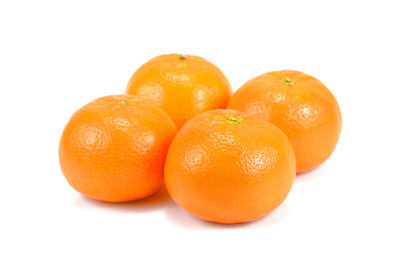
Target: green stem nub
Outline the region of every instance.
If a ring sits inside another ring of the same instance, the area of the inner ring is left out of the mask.
[[[284,83],[287,85],[292,85],[293,84],[293,80],[290,78],[288,77],[284,79]]]
[[[240,123],[242,120],[243,119],[239,119],[234,117],[231,117],[227,120],[230,122],[236,125],[239,124],[240,124]]]
[[[121,105],[126,105],[126,103],[123,99],[121,102],[118,103]]]
[[[179,59],[184,60],[186,59],[186,55],[184,54],[180,54],[179,57]]]

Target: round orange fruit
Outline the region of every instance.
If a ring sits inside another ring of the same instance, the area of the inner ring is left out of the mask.
[[[297,169],[297,173],[307,171],[321,164],[331,155],[335,148],[340,135],[342,124],[341,112],[338,104],[332,93],[317,79],[309,75],[296,71],[286,70],[266,73],[250,80],[235,92],[228,105],[229,109],[239,110],[266,120],[279,127],[288,137],[293,147],[296,157]]]
[[[212,110],[200,114],[187,122],[180,130],[171,144],[165,166],[165,183],[168,191],[176,203],[192,214],[207,221],[230,224],[230,223],[249,222],[257,219],[268,213],[280,205],[289,193],[294,180],[296,170],[294,153],[289,141],[282,131],[268,122],[234,110]]]
[[[133,74],[127,86],[127,93],[139,96],[161,107],[174,121],[178,129],[189,119],[202,112],[209,110],[221,108],[226,108],[231,94],[231,87],[228,81],[220,69],[210,62],[199,56],[172,54],[158,56],[152,59],[143,65]]]
[[[153,105],[145,103],[137,97],[126,95],[116,95],[99,98],[79,109],[70,119],[63,132],[59,147],[59,159],[62,170],[69,184],[78,191],[91,198],[102,201],[113,202],[131,201],[149,196],[161,188],[163,184],[163,168],[169,145],[176,133],[176,128],[173,122],[164,111]]]

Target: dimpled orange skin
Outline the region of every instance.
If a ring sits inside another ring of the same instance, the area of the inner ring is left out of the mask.
[[[153,105],[145,103],[136,97],[128,95],[116,95],[99,98],[79,109],[72,117],[66,126],[62,135],[59,148],[59,157],[62,170],[69,184],[78,191],[91,198],[102,201],[113,202],[121,202],[135,200],[149,196],[161,188],[163,184],[163,168],[168,148],[176,132],[176,128],[173,122],[164,111]]]
[[[253,221],[265,215],[280,205],[289,193],[294,180],[296,170],[294,153],[289,141],[281,130],[264,120],[252,117],[240,112],[232,110],[212,110],[198,115],[185,124],[174,139],[170,147],[165,166],[165,184],[171,196],[176,203],[195,216],[208,221],[227,224]]]
[[[334,151],[340,135],[342,124],[341,112],[338,104],[332,93],[317,79],[309,75],[296,71],[286,70],[266,73],[250,80],[235,92],[230,101],[228,107],[237,110],[265,119],[277,126],[287,135],[294,149],[297,165],[297,173],[305,172],[316,167],[325,161]]]
[[[198,56],[173,54],[159,56],[154,58],[140,67],[132,76],[127,86],[127,93],[140,96],[152,102],[162,108],[174,121],[178,129],[189,119],[202,112],[209,110],[221,108],[225,109],[232,93],[230,84],[220,69],[210,62]]]

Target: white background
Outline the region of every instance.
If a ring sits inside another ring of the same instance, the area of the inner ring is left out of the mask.
[[[195,1],[6,1],[0,0],[0,127],[0,267],[265,267],[400,267],[400,219],[399,130],[400,54],[399,29],[400,21],[398,1]],[[226,75],[235,90],[250,78],[268,71],[290,69],[300,70],[319,78],[337,97],[343,116],[343,131],[337,149],[327,162],[314,171],[298,176],[290,195],[282,206],[267,216],[253,223],[227,226],[204,222],[189,215],[173,203],[165,190],[146,200],[118,205],[104,204],[84,198],[68,185],[60,170],[58,160],[58,143],[63,127],[76,109],[100,96],[123,93],[128,79],[139,66],[154,56],[172,52],[199,55],[216,64]]]

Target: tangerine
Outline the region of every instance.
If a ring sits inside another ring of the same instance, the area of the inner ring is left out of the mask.
[[[161,107],[174,121],[178,129],[188,120],[198,114],[204,111],[221,108],[225,108],[229,101],[231,94],[231,87],[225,76],[220,69],[210,62],[198,56],[173,54],[157,56],[141,66],[131,77],[127,86],[127,93],[139,96]]]
[[[316,167],[328,159],[333,152],[337,143],[341,132],[342,122],[341,112],[338,104],[332,93],[320,81],[313,77],[298,71],[286,70],[266,73],[250,80],[235,92],[229,103],[228,108],[244,112],[266,120],[279,127],[288,137],[293,147],[296,157],[297,169],[297,173],[305,172]]]
[[[289,141],[282,131],[267,121],[250,116],[244,113],[232,110],[212,110],[200,114],[187,122],[176,135],[169,149],[165,166],[165,183],[168,191],[176,203],[192,214],[207,221],[222,223],[232,223],[247,222],[255,220],[270,212],[281,204],[289,193],[293,183],[296,169],[294,153]]]
[[[79,109],[71,118],[65,128],[62,135],[59,148],[59,159],[62,170],[68,182],[74,189],[91,198],[102,201],[115,202],[131,201],[149,196],[158,190],[163,186],[163,168],[169,145],[177,131],[173,122],[164,111],[154,105],[146,103],[137,97],[129,95],[114,95],[97,99]]]

